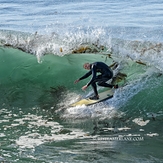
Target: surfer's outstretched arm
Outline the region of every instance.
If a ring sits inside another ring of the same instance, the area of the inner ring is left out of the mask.
[[[74,81],[75,84],[79,82],[79,81],[84,79],[88,77],[92,74],[92,71],[89,71],[89,72],[85,74],[85,75],[78,79]]]

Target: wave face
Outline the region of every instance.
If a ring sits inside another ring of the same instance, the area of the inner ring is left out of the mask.
[[[136,103],[142,104],[141,108],[146,107],[151,111],[151,108],[156,109],[161,107],[162,103],[158,97],[162,97],[162,92],[159,91],[162,84],[163,59],[162,57],[163,47],[162,43],[147,41],[138,41],[126,40],[111,38],[105,39],[107,40],[100,39],[99,35],[102,35],[107,32],[101,31],[97,29],[90,32],[77,31],[71,41],[71,32],[65,38],[61,38],[58,34],[48,35],[42,35],[25,33],[10,31],[1,31],[1,46],[0,50],[1,56],[1,88],[6,92],[10,92],[4,95],[0,94],[4,98],[10,96],[11,100],[10,102],[26,98],[28,102],[33,98],[44,95],[46,91],[55,93],[59,91],[59,89],[66,91],[74,92],[78,94],[83,94],[80,89],[80,88],[84,82],[83,80],[80,85],[74,85],[73,81],[85,73],[85,72],[82,68],[83,63],[88,62],[102,61],[107,63],[108,65],[114,62],[118,62],[121,71],[127,74],[127,83],[122,91],[117,91],[115,98],[112,99],[110,103],[119,108],[125,105],[133,105],[132,99],[136,98]],[[143,102],[140,98],[142,96],[149,100]],[[135,111],[138,106],[134,104]],[[116,101],[120,101],[118,105]],[[94,32],[96,35],[93,37]],[[155,102],[149,103],[154,100]],[[149,104],[150,108],[147,107]],[[85,37],[87,33],[87,37]]]
[[[141,139],[148,141],[149,137],[158,137],[156,144],[159,151],[159,145],[162,140],[160,136],[162,132],[162,124],[161,122],[163,114],[162,87],[163,83],[162,66],[162,43],[151,42],[147,41],[133,41],[118,39],[110,39],[104,42],[101,40],[94,42],[94,39],[87,42],[84,41],[79,44],[75,43],[82,41],[71,42],[70,47],[66,49],[67,44],[61,44],[55,40],[50,41],[49,36],[36,36],[40,39],[33,39],[34,35],[23,33],[8,31],[1,31],[3,38],[1,36],[0,59],[0,104],[3,109],[1,111],[3,118],[0,122],[9,125],[1,135],[5,140],[5,133],[12,132],[12,128],[16,126],[15,132],[21,132],[21,136],[8,138],[8,142],[15,140],[17,147],[17,151],[25,150],[26,155],[31,148],[42,148],[42,145],[55,140],[60,142],[65,141],[68,143],[71,139],[75,140],[79,137],[84,138],[80,142],[82,143],[92,141],[92,136],[85,138],[89,140],[84,140],[87,133],[82,131],[92,131],[92,135],[111,135],[116,136],[117,133],[125,135],[130,135],[138,134]],[[69,107],[69,104],[73,103],[83,96],[86,96],[92,93],[91,87],[86,92],[82,92],[81,88],[89,79],[84,80],[75,86],[73,82],[87,72],[82,67],[83,63],[88,62],[94,62],[96,61],[102,61],[109,65],[115,62],[119,63],[118,68],[114,70],[115,75],[119,71],[128,75],[123,86],[116,90],[113,98],[101,103],[86,107],[86,106]],[[74,119],[77,127],[82,120],[85,126],[91,126],[91,128],[85,127],[69,130],[69,125],[65,128],[60,124],[62,119],[68,121]],[[27,129],[21,130],[21,126],[25,124],[28,125]],[[161,162],[162,153],[155,156]],[[12,118],[15,123],[9,123],[13,121],[3,120],[6,118]],[[121,143],[117,143],[115,149],[122,147]],[[135,156],[132,157],[128,156],[127,160],[133,160]],[[42,127],[47,132],[51,133],[50,135],[43,132]],[[142,156],[141,157],[148,161],[152,160]],[[57,42],[58,50],[54,49],[57,45],[53,42]],[[29,133],[28,127],[34,129]],[[62,154],[60,157],[64,160],[64,156]],[[44,148],[49,150],[49,145]],[[39,153],[35,158],[40,158]],[[103,149],[103,143],[99,150]],[[58,122],[53,122],[54,118]],[[89,147],[89,152],[93,150]],[[9,152],[4,149],[4,153]],[[12,150],[9,154],[13,155]],[[87,153],[85,149],[81,150]],[[50,42],[46,42],[47,38]],[[152,142],[156,142],[154,138]],[[119,152],[115,155],[119,156]],[[80,120],[78,125],[77,120]],[[92,142],[97,144],[97,141]]]

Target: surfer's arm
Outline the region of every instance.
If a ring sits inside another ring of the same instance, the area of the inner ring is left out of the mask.
[[[88,77],[92,74],[91,69],[90,71],[80,78],[74,81],[75,84],[79,82],[79,81],[84,79]]]
[[[91,69],[90,71],[80,78],[78,79],[79,81],[84,79],[88,77],[92,74],[92,73]]]

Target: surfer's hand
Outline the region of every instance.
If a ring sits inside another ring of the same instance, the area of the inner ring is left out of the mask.
[[[86,90],[88,86],[86,85],[82,87],[82,90],[85,91]]]
[[[74,81],[75,84],[79,82],[79,79],[78,79]]]

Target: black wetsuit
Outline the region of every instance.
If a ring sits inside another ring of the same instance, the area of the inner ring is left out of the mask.
[[[91,85],[93,88],[95,95],[96,96],[98,95],[96,83],[96,81],[99,86],[108,87],[112,88],[113,86],[109,84],[105,83],[113,77],[113,73],[111,69],[110,70],[109,66],[102,62],[96,62],[91,64],[90,65],[90,71],[80,78],[78,79],[81,80],[82,80],[88,77],[92,74],[92,78],[91,79],[87,84],[87,86]],[[102,73],[99,75],[97,75],[97,73]]]

